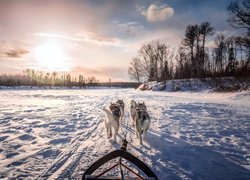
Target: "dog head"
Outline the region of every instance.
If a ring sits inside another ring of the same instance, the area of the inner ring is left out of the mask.
[[[114,116],[119,117],[120,117],[121,113],[120,109],[118,104],[114,103],[111,103],[109,107],[110,110]]]
[[[136,110],[139,111],[147,111],[147,108],[144,102],[142,103],[138,103],[136,107]]]
[[[123,101],[124,100],[119,100],[116,102],[120,107],[124,107],[125,105]]]

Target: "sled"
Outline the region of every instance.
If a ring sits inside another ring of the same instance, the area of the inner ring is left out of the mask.
[[[105,155],[92,164],[84,173],[82,178],[83,180],[88,179],[148,179],[157,180],[157,177],[153,171],[143,162],[133,155],[126,151],[127,144],[127,140],[122,140],[122,145],[120,149],[116,150],[113,151]],[[118,162],[114,163],[112,166],[97,174],[98,175],[93,175],[94,172],[103,165],[112,160],[117,158],[119,158]],[[117,167],[121,168],[120,169],[120,176],[104,176],[106,173]],[[136,173],[135,168],[128,167],[127,165],[122,162],[125,160],[136,167],[139,171],[137,172]],[[129,171],[131,175],[132,174],[135,175],[131,177],[124,175],[123,170],[123,169]],[[139,173],[142,172],[144,173]]]

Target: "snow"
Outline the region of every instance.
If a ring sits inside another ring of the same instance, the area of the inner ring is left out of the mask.
[[[181,91],[201,92],[200,91],[220,92],[241,91],[250,90],[249,83],[250,85],[250,79],[242,79],[231,77],[222,77],[220,78],[205,78],[199,79],[201,78],[191,79],[184,79],[168,80],[165,82],[158,82],[154,81],[145,83],[140,85],[138,88],[140,90],[162,91],[172,92]]]
[[[75,179],[80,178],[86,168],[96,160],[105,154],[121,146],[107,139],[104,124],[104,115],[101,108],[118,99],[124,99],[126,106],[125,119],[119,130],[118,142],[127,132],[128,151],[149,165],[160,179],[250,179],[250,91],[228,93],[188,92],[165,92],[141,91],[130,89],[75,89],[29,90],[25,89],[13,90],[1,89],[0,95],[0,179],[14,178],[49,179]],[[146,103],[151,120],[151,125],[148,133],[144,139],[144,145],[140,146],[134,130],[131,125],[131,120],[129,114],[129,103],[131,99]]]

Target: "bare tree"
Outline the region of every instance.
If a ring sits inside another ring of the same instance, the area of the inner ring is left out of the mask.
[[[168,64],[173,57],[174,53],[165,44],[160,42],[157,39],[156,41],[152,41],[149,43],[142,45],[142,47],[138,50],[138,54],[137,57],[133,58],[130,64],[128,71],[128,73],[131,79],[137,80],[138,82],[143,80],[152,81],[163,81],[170,77],[168,67],[169,69],[169,64]]]
[[[216,66],[216,71],[218,72],[222,72],[224,68],[223,67],[224,63],[223,62],[224,58],[224,54],[226,46],[225,43],[225,39],[226,39],[224,35],[218,35],[217,37],[216,35],[215,42],[215,43],[217,47],[215,49]]]
[[[250,1],[248,0],[235,0],[231,2],[227,8],[228,11],[230,16],[228,20],[228,21],[233,27],[238,28],[247,28],[249,32],[250,24]]]
[[[228,11],[230,16],[228,20],[229,23],[235,28],[242,28],[247,29],[247,33],[243,36],[239,36],[235,38],[236,42],[236,44],[240,45],[245,52],[245,55],[246,59],[242,69],[243,72],[242,73],[247,75],[248,73],[249,75],[250,63],[250,0],[235,0],[231,2],[227,8]]]
[[[128,70],[128,74],[131,80],[135,80],[139,83],[140,83],[143,77],[142,69],[140,59],[138,58],[133,58],[130,63],[129,69]]]

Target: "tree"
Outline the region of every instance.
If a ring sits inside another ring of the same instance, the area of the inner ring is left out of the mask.
[[[227,8],[227,12],[228,11],[230,16],[228,20],[228,21],[233,27],[238,28],[247,28],[249,32],[250,28],[250,1],[248,0],[235,0],[231,2]]]
[[[130,79],[135,80],[139,83],[140,83],[143,77],[142,72],[140,59],[138,58],[132,58],[128,71],[128,76],[129,74]]]
[[[201,60],[201,67],[200,65],[201,70],[204,70],[205,58],[205,45],[206,37],[210,35],[213,35],[215,32],[215,28],[211,27],[211,24],[208,22],[203,22],[202,24],[201,22],[200,28],[200,32],[202,40],[202,45]]]
[[[52,84],[54,87],[56,80],[57,72],[54,71],[52,74],[53,79]]]
[[[226,39],[224,35],[217,35],[215,39],[215,43],[217,47],[215,49],[215,54],[216,64],[216,68],[217,72],[221,73],[223,70],[223,64],[224,64],[223,62],[225,49],[226,47],[225,43],[225,39]]]
[[[177,78],[189,78],[190,76],[191,67],[189,66],[191,65],[190,60],[187,55],[187,52],[186,52],[184,47],[182,46],[180,46],[178,50],[178,53],[175,58],[177,63],[176,65],[176,69],[175,76]]]
[[[234,40],[236,38],[232,37],[230,37],[226,39],[228,59],[226,69],[226,73],[229,75],[234,75],[236,70],[236,68],[238,64],[235,57],[236,57],[235,43]]]
[[[162,43],[157,40],[158,41],[152,41],[149,43],[142,45],[142,46],[138,51],[138,53],[136,57],[132,58],[128,71],[130,78],[135,80],[139,82],[140,81],[144,80],[151,81],[163,81],[170,77],[168,75],[169,69],[165,69],[169,67],[168,65],[168,61],[172,60],[173,55],[173,51],[163,43]]]
[[[236,44],[239,46],[241,46],[241,50],[240,50],[242,53],[242,49],[245,53],[245,63],[243,63],[242,68],[242,74],[249,75],[250,71],[250,0],[241,0],[235,1],[237,0],[233,1],[232,1],[227,8],[228,11],[230,16],[228,20],[228,21],[231,25],[233,27],[238,29],[241,28],[247,29],[247,33],[243,36],[239,36],[235,38]]]
[[[190,50],[191,57],[192,71],[192,75],[194,78],[197,74],[197,66],[194,56],[194,51],[195,41],[197,37],[198,27],[197,25],[188,25],[185,32],[185,37],[183,42],[184,46],[188,47]]]

